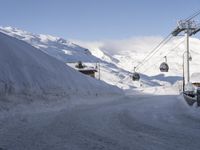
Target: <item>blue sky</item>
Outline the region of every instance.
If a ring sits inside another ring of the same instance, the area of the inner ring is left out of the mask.
[[[91,40],[119,39],[123,39],[131,37],[144,36],[166,36],[176,25],[177,20],[186,18],[200,9],[200,0],[126,0],[0,0],[1,3],[0,8],[0,26],[10,26],[36,33],[41,33],[55,35],[68,39]]]

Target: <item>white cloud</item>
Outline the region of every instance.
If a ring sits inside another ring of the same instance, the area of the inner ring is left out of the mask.
[[[163,38],[159,36],[149,36],[144,37],[136,37],[119,40],[112,40],[94,41],[89,41],[71,40],[75,43],[82,46],[87,48],[91,50],[101,50],[111,55],[123,54],[124,53],[131,52],[135,52],[139,51],[143,53],[149,52],[151,50],[160,42]]]

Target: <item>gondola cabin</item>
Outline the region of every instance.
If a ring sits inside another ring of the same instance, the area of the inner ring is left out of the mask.
[[[132,76],[132,80],[135,81],[139,81],[140,80],[140,76],[139,73],[135,72],[134,72]]]
[[[133,75],[132,76],[132,80],[135,81],[139,81],[140,79],[140,75],[137,71],[136,73],[136,67],[134,67]]]
[[[164,63],[161,63],[160,67],[160,71],[163,72],[168,72],[169,71],[169,67],[167,63],[166,62],[162,62]]]
[[[169,71],[169,67],[167,63],[167,56],[164,57],[165,61],[166,62],[161,63],[160,67],[160,71],[163,72],[168,72]]]

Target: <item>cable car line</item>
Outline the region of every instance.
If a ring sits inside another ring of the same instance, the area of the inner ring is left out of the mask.
[[[161,47],[152,53],[152,55],[146,60],[145,61],[146,64],[156,53],[158,53],[161,49],[162,48],[166,45],[168,41],[170,41],[172,37],[170,38],[166,41],[164,45],[161,46],[163,47]],[[141,67],[140,66],[140,68],[141,68]]]
[[[169,52],[165,54],[165,56],[169,56],[170,53],[175,52],[173,51],[178,49],[176,48],[181,45],[183,42],[184,44],[184,40],[182,41],[175,46],[169,51],[167,51]],[[144,68],[144,71],[141,72],[145,73],[146,72],[154,66],[158,64],[158,62],[159,62],[164,58],[161,58],[158,60],[153,64],[148,67],[147,66],[145,70]]]
[[[185,32],[187,36],[185,36],[189,39],[188,37],[195,34],[200,31],[200,27],[198,27],[199,25],[194,26],[195,24],[195,23],[192,19],[200,15],[200,10],[196,12],[195,13],[184,20],[179,21],[178,24],[177,28],[176,28],[169,34],[154,48],[146,55],[142,61],[138,62],[137,66],[135,67],[134,68],[133,76],[132,77],[133,81],[138,81],[140,78],[140,76],[138,72],[135,71],[140,69],[145,64],[157,53],[175,36],[179,36],[181,32]],[[169,68],[169,67],[167,63],[167,55],[165,55],[165,62],[161,63],[160,67],[160,71],[163,72],[168,72]],[[183,42],[181,41],[176,47],[169,52],[170,53]],[[150,69],[152,67],[148,67],[145,71],[146,73],[146,70]],[[188,39],[187,41],[189,41]],[[153,65],[155,65],[154,63]],[[189,66],[188,67],[189,69]]]
[[[166,39],[165,37],[155,48],[152,48],[154,49],[147,54],[147,56],[135,67],[137,68],[141,65],[142,65],[145,60],[155,51],[171,36],[170,33],[167,37],[166,35]]]
[[[152,48],[154,49],[150,51],[143,60],[139,63],[138,64],[136,67],[137,70],[142,66],[146,63],[144,62],[147,62],[147,59],[148,61],[150,57],[151,59],[151,54],[152,56],[155,52],[161,48],[161,46],[165,45],[168,41],[172,38],[171,33],[165,37],[155,48]]]
[[[157,54],[157,50],[158,51],[173,37],[170,36],[174,33],[173,32],[171,33],[164,38],[153,50],[149,52],[145,58],[140,62],[138,64],[136,67],[137,70],[139,70],[139,68],[145,64],[148,60],[152,58],[153,54],[154,56],[156,52]],[[189,21],[199,15],[200,15],[200,10],[196,12],[184,20]],[[193,34],[200,31],[200,29],[195,31],[194,32]]]
[[[200,15],[200,10],[196,12],[192,15],[185,19],[187,21],[189,21],[199,15]]]
[[[169,66],[167,62],[167,56],[162,57],[165,58],[165,61],[160,64],[160,71],[163,72],[168,72],[169,68]]]
[[[154,51],[151,51],[148,55],[148,57],[145,57],[145,60],[144,58],[140,64],[135,67],[137,67],[137,71],[138,70],[146,63],[161,49],[163,47],[174,37],[170,36],[166,36],[168,37],[164,39],[159,45],[155,47],[156,48],[152,50]]]

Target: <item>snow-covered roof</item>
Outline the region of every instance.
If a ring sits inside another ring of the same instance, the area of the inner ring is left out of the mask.
[[[93,66],[95,65],[92,63],[86,63],[88,64],[83,66],[85,67],[81,68],[78,68],[76,67],[77,63],[66,63],[66,64],[76,70],[84,70],[82,71],[86,70],[95,71],[96,73],[97,69]]]
[[[191,79],[190,79],[192,83],[200,83],[200,72],[196,72],[198,73],[194,73],[191,75]]]

